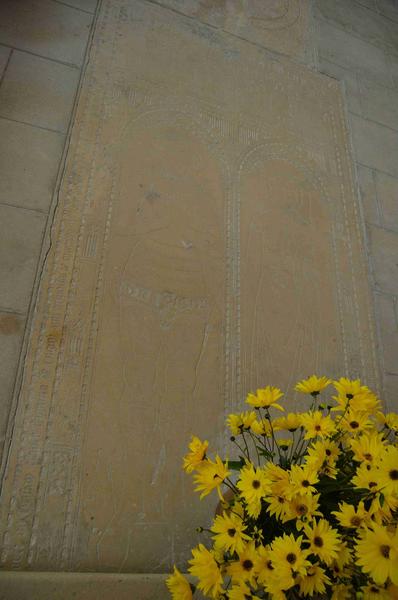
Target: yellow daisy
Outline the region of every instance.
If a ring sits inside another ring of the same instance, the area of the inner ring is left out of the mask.
[[[361,588],[361,591],[363,595],[362,598],[364,600],[391,600],[391,596],[389,590],[375,584],[371,583],[366,586]]]
[[[227,574],[231,577],[233,582],[247,582],[251,585],[255,583],[255,578],[258,574],[257,565],[259,559],[254,542],[248,542],[240,553],[238,553],[238,560],[231,562],[227,568]]]
[[[270,408],[271,406],[280,410],[283,411],[283,407],[276,403],[278,399],[284,395],[279,388],[271,386],[267,386],[262,389],[257,389],[256,394],[249,393],[246,399],[246,402],[256,408]]]
[[[353,590],[351,586],[344,584],[333,585],[331,599],[329,600],[351,600],[353,597],[352,592],[353,594]]]
[[[368,416],[364,413],[352,410],[348,410],[341,419],[338,419],[337,425],[340,430],[356,435],[365,431],[371,427],[371,423],[368,418]]]
[[[317,473],[311,466],[306,466],[292,465],[290,472],[290,481],[293,494],[310,495],[317,491],[314,486],[319,480]]]
[[[212,552],[209,551],[203,544],[199,544],[196,548],[192,549],[192,559],[188,561],[190,565],[188,571],[199,580],[197,587],[206,594],[209,594],[212,598],[216,598],[222,593],[223,579],[221,572]]]
[[[192,600],[193,596],[192,591],[193,591],[193,587],[187,580],[179,571],[174,565],[174,573],[166,579],[166,584],[171,594],[172,600]]]
[[[243,522],[242,518],[231,511],[230,513],[224,512],[222,516],[218,515],[216,516],[211,530],[216,535],[212,536],[215,541],[215,547],[220,548],[231,553],[244,551],[243,550],[245,543],[250,540],[250,536],[249,536],[243,532],[248,528]]]
[[[373,523],[372,528],[364,531],[361,538],[356,545],[357,563],[365,573],[368,573],[377,584],[381,585],[386,583],[389,578],[393,584],[398,585],[398,535],[396,530],[393,534],[388,531],[386,527]]]
[[[302,549],[301,545],[302,541],[302,536],[298,537],[297,539],[292,535],[283,534],[283,536],[275,537],[271,545],[270,556],[271,563],[277,567],[281,576],[291,576],[292,580],[292,586],[294,583],[294,578],[298,575],[305,576],[307,568],[310,564],[307,559],[309,552]]]
[[[306,379],[302,380],[295,385],[295,390],[312,395],[314,397],[318,395],[325,388],[333,382],[325,376],[319,377],[312,375]]]
[[[188,473],[192,472],[195,469],[205,460],[207,451],[209,444],[206,440],[202,442],[198,437],[192,435],[192,440],[189,445],[190,452],[184,457],[183,462],[183,469]]]
[[[215,461],[207,460],[202,463],[197,469],[197,472],[194,476],[194,481],[197,485],[194,491],[203,491],[199,498],[202,498],[210,493],[213,489],[217,489],[220,499],[223,500],[222,493],[221,495],[220,487],[224,480],[229,476],[230,472],[219,456],[217,454]]]
[[[382,412],[378,412],[376,416],[377,420],[385,427],[395,431],[398,431],[398,414],[392,412],[384,415]]]
[[[368,489],[371,493],[381,492],[383,485],[380,480],[379,473],[377,469],[365,463],[361,463],[361,464],[356,471],[356,475],[352,477],[352,483],[356,488],[361,489]]]
[[[323,594],[326,590],[326,585],[330,584],[331,582],[329,578],[325,573],[324,569],[317,564],[313,564],[307,568],[307,574],[303,576],[298,576],[298,582],[301,595],[302,594],[305,596],[313,596],[314,593],[319,594]]]
[[[311,439],[317,437],[327,437],[335,432],[335,424],[329,415],[323,416],[322,411],[316,411],[309,413],[303,413],[301,417],[302,424],[306,430],[305,439]]]
[[[289,413],[285,416],[281,417],[274,420],[272,424],[275,431],[284,431],[295,432],[301,425],[301,418],[300,414],[296,413]]]
[[[241,434],[245,430],[249,430],[253,423],[257,419],[256,415],[254,411],[248,411],[238,414],[230,414],[227,419],[227,423],[233,435],[237,435]]]
[[[356,507],[345,502],[339,503],[339,511],[332,511],[331,514],[335,515],[341,526],[348,528],[356,528],[364,527],[371,522],[371,516],[365,508],[364,506],[364,502],[360,501],[357,508]]]
[[[384,443],[380,434],[376,431],[372,431],[370,432],[366,432],[359,437],[350,439],[349,443],[354,454],[354,460],[358,462],[375,463],[384,451]]]
[[[383,493],[388,494],[398,494],[398,448],[391,446],[389,446],[382,455],[379,466],[379,474],[383,488]]]
[[[297,495],[293,497],[284,509],[284,512],[282,516],[282,520],[285,521],[293,519],[296,519],[296,528],[300,531],[307,522],[312,520],[316,516],[321,516],[322,512],[318,511],[320,494],[311,495],[305,494],[307,495]]]
[[[343,377],[338,380],[332,382],[339,395],[340,396],[345,397],[350,400],[360,393],[369,391],[368,387],[362,385],[359,379],[355,380],[351,380]]]
[[[306,523],[303,528],[310,544],[309,549],[311,552],[328,565],[332,563],[333,559],[337,558],[340,545],[340,537],[337,531],[330,526],[329,522],[325,519],[321,519],[317,522],[314,520],[311,525]]]
[[[252,422],[250,427],[252,432],[256,435],[269,436],[273,435],[272,434],[272,429],[270,423],[267,419],[263,419],[261,420],[257,420]]]
[[[247,508],[249,515],[257,518],[261,509],[261,500],[265,497],[269,490],[270,481],[266,477],[263,469],[259,468],[256,469],[253,465],[249,463],[242,468],[240,472],[240,478],[236,485],[241,493],[241,495],[247,504]]]

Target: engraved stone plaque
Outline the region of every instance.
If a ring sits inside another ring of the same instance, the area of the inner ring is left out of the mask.
[[[224,416],[241,405],[247,391],[268,383],[287,389],[286,402],[291,409],[297,401],[291,387],[297,378],[313,373],[358,376],[377,388],[377,371],[362,236],[340,89],[337,82],[282,59],[270,58],[269,52],[150,2],[135,0],[104,0],[80,97],[51,237],[51,243],[41,283],[1,499],[1,565],[13,569],[165,573],[175,561],[183,568],[190,546],[196,542],[195,526],[206,523],[217,499],[202,502],[193,494],[191,479],[181,472],[181,460],[192,432],[208,438],[212,448],[225,446]],[[268,19],[279,18],[280,3],[267,3]],[[263,3],[252,3],[261,12]]]

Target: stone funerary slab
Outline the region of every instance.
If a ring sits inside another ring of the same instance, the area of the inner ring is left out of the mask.
[[[165,572],[174,561],[183,566],[196,539],[195,526],[206,523],[217,500],[201,501],[192,493],[192,481],[181,471],[181,460],[192,432],[211,440],[211,449],[225,447],[224,417],[242,405],[246,392],[270,383],[288,390],[286,404],[296,406],[293,382],[312,373],[360,376],[370,385],[378,384],[361,229],[339,83],[166,8],[140,0],[104,0],[81,92],[52,231],[51,243],[41,283],[2,494],[1,563],[8,569],[137,572]]]

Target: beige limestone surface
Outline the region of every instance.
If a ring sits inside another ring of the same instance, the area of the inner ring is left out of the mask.
[[[181,472],[181,458],[192,431],[210,440],[212,447],[224,447],[223,417],[240,406],[246,392],[269,383],[288,390],[286,402],[291,409],[297,404],[292,389],[295,380],[315,372],[362,377],[367,384],[378,387],[367,277],[363,262],[362,235],[340,88],[336,81],[310,71],[155,4],[138,0],[106,0],[103,4],[79,104],[37,306],[1,500],[1,564],[12,569],[137,572],[166,572],[174,561],[183,566],[196,539],[195,526],[206,523],[216,503],[215,496],[207,503],[193,496],[191,480]]]

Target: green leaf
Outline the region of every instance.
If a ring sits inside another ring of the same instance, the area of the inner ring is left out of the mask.
[[[241,460],[239,461],[228,461],[228,468],[232,470],[238,471],[242,470],[241,469],[244,465]]]

